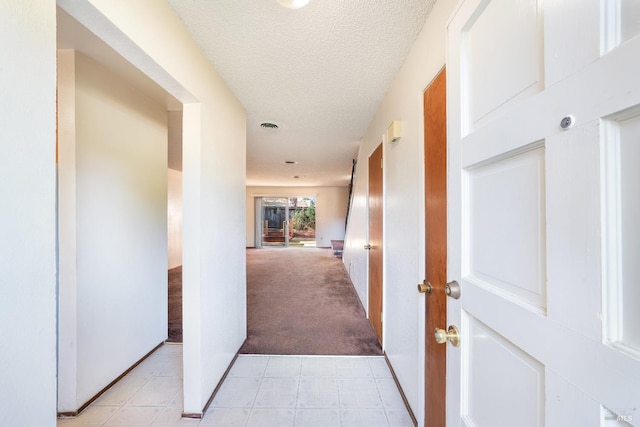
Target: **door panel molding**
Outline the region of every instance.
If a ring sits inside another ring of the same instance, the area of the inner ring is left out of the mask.
[[[607,215],[611,215],[607,170],[608,122],[640,105],[640,61],[640,35],[631,38],[614,48],[601,45],[608,22],[601,15],[600,1],[566,2],[555,0],[537,2],[544,20],[542,39],[545,58],[543,82],[553,82],[531,96],[520,97],[517,102],[508,101],[470,127],[465,116],[465,91],[469,72],[464,53],[468,23],[483,13],[486,0],[467,0],[462,2],[448,25],[449,160],[448,279],[459,281],[463,292],[460,300],[448,300],[448,324],[460,325],[461,347],[449,349],[447,356],[447,426],[468,425],[469,406],[475,401],[495,401],[510,396],[509,421],[501,411],[476,412],[471,418],[479,425],[523,424],[535,420],[531,425],[603,425],[609,420],[635,422],[640,418],[640,355],[620,348],[607,323],[609,316],[616,318],[625,310],[608,301],[611,260]],[[527,360],[534,371],[544,372],[524,390],[511,390],[511,385],[498,380],[482,390],[474,388],[473,372],[487,371],[508,379],[517,363],[505,371],[495,369],[493,357],[476,358],[475,350],[483,339],[503,344],[482,350],[497,357],[506,350]],[[502,176],[480,177],[478,170],[513,165],[514,152],[523,157],[535,155],[540,159],[528,172],[506,169]],[[501,87],[501,75],[491,75],[485,80],[487,101],[491,105],[491,89]],[[493,20],[507,22],[516,16],[506,8],[502,17],[487,15],[487,27]],[[523,29],[514,27],[502,32],[500,37],[517,40]],[[539,394],[543,390],[542,409],[532,416],[535,408],[527,404],[541,399],[523,394]],[[514,0],[512,7],[532,5],[533,0]],[[564,129],[560,124],[568,115],[574,118],[573,125]],[[486,52],[478,60],[491,62],[497,52]],[[525,48],[512,59],[533,53]],[[517,296],[517,287],[534,292]],[[640,239],[634,232],[624,234],[627,239]],[[505,283],[529,285],[504,287],[495,278]],[[568,47],[554,58],[558,46]],[[633,258],[635,250],[626,249]]]

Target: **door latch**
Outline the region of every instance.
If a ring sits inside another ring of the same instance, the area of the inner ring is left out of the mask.
[[[426,280],[424,280],[423,283],[417,285],[418,289],[418,292],[421,293],[431,294],[433,289],[431,283]]]

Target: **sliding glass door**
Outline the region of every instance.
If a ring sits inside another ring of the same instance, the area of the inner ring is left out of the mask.
[[[291,233],[290,245],[305,247],[316,247],[315,232],[316,225],[315,212],[315,198],[305,197],[292,198],[293,202],[289,212],[290,224],[290,235]]]
[[[288,246],[289,242],[289,211],[290,199],[286,198],[262,198],[262,246]]]
[[[315,199],[306,197],[279,198],[275,197],[262,197],[258,205],[261,213],[260,229],[262,230],[261,237],[261,246],[279,246],[283,247],[296,246],[315,247]]]

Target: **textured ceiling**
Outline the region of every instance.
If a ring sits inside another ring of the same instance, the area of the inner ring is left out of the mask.
[[[247,110],[247,184],[277,186],[321,186],[348,185],[352,160],[356,156],[358,144],[420,30],[435,0],[313,0],[304,8],[295,10],[284,8],[275,0],[167,0],[183,23]],[[265,129],[258,126],[263,122],[278,123],[279,129]],[[288,160],[299,162],[293,165],[283,164]]]

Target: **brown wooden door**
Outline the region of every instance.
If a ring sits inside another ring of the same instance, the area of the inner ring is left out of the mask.
[[[434,286],[431,294],[426,294],[426,328],[425,411],[425,426],[430,427],[444,426],[446,414],[445,399],[446,345],[437,344],[434,338],[434,328],[446,328],[446,295],[444,289],[446,281],[447,247],[447,193],[446,182],[447,146],[446,123],[446,73],[443,69],[424,92],[424,119],[425,185],[426,279]]]
[[[383,181],[382,174],[382,145],[381,143],[369,158],[369,184],[368,195],[369,217],[369,295],[368,312],[370,321],[377,336],[381,344],[382,342],[382,318],[383,302],[382,298],[383,272],[382,229],[383,225],[383,203],[382,198],[383,192],[382,185]]]

